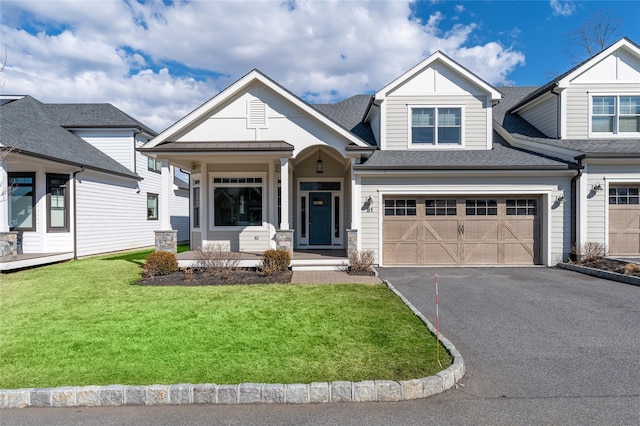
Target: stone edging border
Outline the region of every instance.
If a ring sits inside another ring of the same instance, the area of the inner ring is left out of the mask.
[[[303,403],[358,402],[393,401],[419,399],[443,392],[453,387],[463,376],[465,372],[464,362],[460,354],[449,340],[441,336],[440,340],[454,358],[452,365],[433,376],[402,381],[380,380],[353,382],[344,381],[320,382],[305,384],[272,384],[246,383],[235,385],[197,384],[187,384],[136,386],[117,385],[50,388],[32,388],[12,390],[0,390],[0,408],[47,407],[94,407],[195,404],[241,404],[262,403],[266,404],[287,403],[297,404]],[[435,336],[435,328],[389,281],[383,281],[423,322]]]
[[[605,271],[598,269],[588,267],[569,263],[558,263],[557,267],[564,269],[573,271],[596,277],[633,285],[640,286],[640,277],[632,276],[609,271]]]

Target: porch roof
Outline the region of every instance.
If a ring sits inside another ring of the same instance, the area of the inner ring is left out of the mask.
[[[276,152],[293,152],[294,146],[284,141],[205,141],[203,142],[167,142],[151,148],[139,148],[138,151],[149,153],[189,153],[204,152],[208,153],[217,152],[267,152],[271,153]]]

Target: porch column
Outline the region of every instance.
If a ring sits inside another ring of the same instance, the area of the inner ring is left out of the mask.
[[[281,217],[280,230],[290,230],[289,219],[289,203],[290,199],[289,194],[289,158],[280,158],[281,172]]]
[[[9,221],[9,202],[8,173],[8,167],[6,162],[0,157],[0,232],[10,232]]]
[[[162,160],[161,177],[162,186],[161,187],[161,193],[159,209],[160,221],[160,230],[155,231],[155,250],[160,251],[177,252],[177,231],[172,230],[170,219],[170,194],[173,183],[168,160]]]
[[[5,161],[0,157],[0,261],[11,261],[17,259],[17,232],[10,231],[9,222],[9,196],[10,198],[8,183],[8,167]]]
[[[285,250],[289,252],[292,257],[293,254],[294,242],[293,238],[294,230],[290,230],[289,219],[289,203],[290,199],[289,192],[289,158],[280,158],[281,182],[281,216],[280,229],[276,231],[275,237],[276,247],[278,249]]]
[[[347,249],[348,253],[360,250],[360,233],[358,233],[359,225],[360,227],[361,203],[360,178],[355,176],[355,170],[354,168],[356,160],[355,158],[351,158],[350,182],[351,186],[351,222],[350,229],[347,230]]]

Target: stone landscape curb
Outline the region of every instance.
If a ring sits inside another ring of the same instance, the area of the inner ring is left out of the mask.
[[[396,401],[419,399],[443,392],[452,387],[463,377],[465,370],[463,359],[452,343],[440,335],[440,340],[454,358],[452,365],[434,376],[400,381],[383,380],[318,382],[306,384],[274,384],[246,383],[235,385],[201,384],[187,384],[136,386],[119,385],[48,388],[32,388],[12,390],[0,390],[0,408],[49,407],[91,407],[202,404],[254,404],[258,403],[271,404],[288,403],[293,404],[316,403]],[[423,322],[435,336],[435,328],[389,281],[383,281]]]
[[[574,264],[566,263],[559,263],[557,266],[560,268],[573,271],[578,272],[592,276],[596,277],[633,285],[640,286],[640,277],[632,276],[609,271],[605,271],[598,269],[588,267]]]

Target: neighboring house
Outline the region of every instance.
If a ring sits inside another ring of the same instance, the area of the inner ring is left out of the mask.
[[[6,270],[45,262],[154,245],[154,231],[160,229],[164,196],[171,199],[170,224],[178,233],[178,239],[187,240],[189,223],[188,183],[174,176],[172,166],[166,175],[169,191],[162,193],[162,162],[135,151],[157,133],[110,104],[45,104],[29,96],[2,96],[0,110],[0,143],[9,153],[0,162],[0,233],[7,235],[17,231],[18,259],[0,259],[1,270]]]
[[[615,254],[640,255],[637,190],[640,183],[640,85],[640,54],[636,45],[625,39],[540,89],[530,88],[495,88],[438,51],[372,95],[359,95],[331,105],[310,105],[255,69],[144,145],[140,151],[191,172],[191,248],[222,242],[233,251],[258,252],[269,248],[373,250],[378,265],[553,265],[570,257],[573,245],[595,240],[612,246]]]

